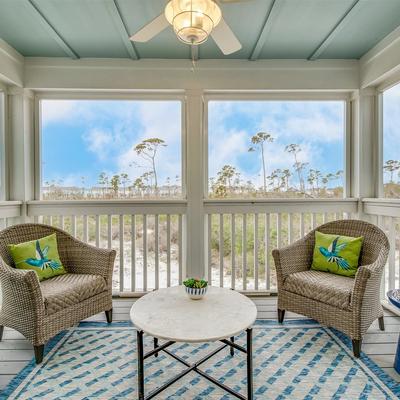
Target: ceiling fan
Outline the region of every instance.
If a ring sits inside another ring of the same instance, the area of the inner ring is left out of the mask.
[[[218,3],[234,3],[246,0],[169,0],[165,8],[164,12],[150,22],[132,36],[131,35],[130,40],[138,42],[147,42],[165,29],[171,24],[178,39],[187,44],[192,45],[198,45],[205,42],[211,34],[211,36],[217,45],[225,55],[233,53],[241,49],[241,45],[239,41],[228,25],[222,17],[221,9]]]

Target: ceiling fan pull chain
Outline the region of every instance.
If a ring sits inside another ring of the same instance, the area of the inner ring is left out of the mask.
[[[193,50],[193,46],[191,49],[191,57],[192,65],[191,72],[193,72],[194,74],[196,67],[196,62],[195,55]]]

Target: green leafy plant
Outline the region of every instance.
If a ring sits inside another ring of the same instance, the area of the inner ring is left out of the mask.
[[[208,281],[201,279],[194,278],[190,278],[186,280],[182,283],[187,287],[200,289],[205,287],[208,285]]]

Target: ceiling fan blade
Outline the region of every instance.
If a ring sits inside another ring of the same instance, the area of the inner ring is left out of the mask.
[[[169,26],[169,22],[166,18],[164,12],[150,22],[132,36],[130,38],[131,41],[142,42],[147,42],[165,29]]]
[[[233,32],[223,18],[222,18],[218,25],[211,31],[211,35],[217,45],[225,55],[233,53],[241,49],[242,45],[241,44]]]

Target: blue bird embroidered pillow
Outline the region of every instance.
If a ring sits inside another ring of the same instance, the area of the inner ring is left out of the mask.
[[[354,277],[357,271],[359,264],[359,259],[363,241],[363,237],[356,237],[358,238],[330,234],[326,234],[316,231],[315,234],[315,244],[313,256],[313,261],[311,269],[321,271],[328,272],[349,277]]]
[[[67,273],[61,262],[58,251],[56,234],[55,233],[39,239],[14,245],[15,244],[8,245],[8,248],[15,264],[15,267],[19,269],[30,270],[34,270],[37,274],[40,281],[59,275]]]

